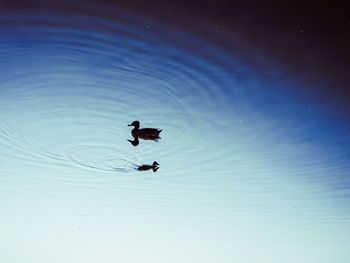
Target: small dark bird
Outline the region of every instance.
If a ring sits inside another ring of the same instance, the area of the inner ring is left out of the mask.
[[[140,123],[139,121],[135,121],[128,125],[129,126],[134,126],[134,128],[131,132],[131,134],[134,138],[134,140],[128,140],[132,145],[136,146],[139,144],[139,140],[138,139],[148,140],[152,140],[156,141],[160,139],[159,134],[162,130],[161,130],[154,128],[147,128],[139,129]]]
[[[143,165],[138,167],[137,170],[142,171],[153,169],[153,172],[155,172],[160,168],[156,166],[160,165],[155,161],[154,160],[153,165]]]

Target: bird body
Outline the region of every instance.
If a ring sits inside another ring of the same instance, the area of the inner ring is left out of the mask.
[[[160,168],[156,166],[159,165],[155,160],[153,163],[153,165],[142,165],[137,168],[137,170],[142,171],[153,169],[153,172],[155,172]]]
[[[147,128],[139,129],[140,124],[139,121],[134,121],[134,122],[128,125],[129,126],[134,126],[134,128],[131,132],[131,134],[134,138],[134,141],[128,140],[131,143],[135,146],[137,146],[139,143],[138,139],[148,140],[152,140],[156,141],[160,139],[159,135],[162,130],[161,130],[154,128]]]
[[[133,137],[137,137],[141,139],[148,140],[156,140],[160,139],[159,134],[162,130],[160,130],[153,128],[148,128],[138,129],[134,128],[131,133]]]

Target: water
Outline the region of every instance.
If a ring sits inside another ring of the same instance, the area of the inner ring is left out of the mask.
[[[300,85],[271,66],[278,82],[268,82],[234,50],[224,50],[209,41],[197,38],[190,33],[151,24],[142,25],[142,19],[129,19],[121,15],[116,18],[78,14],[9,12],[0,24],[0,175],[0,233],[0,258],[1,262],[209,262],[346,262],[349,247],[350,153],[349,126],[326,106],[316,104],[299,89]],[[163,128],[159,142],[141,140],[139,146],[133,147],[126,139],[132,139],[128,124],[138,119],[143,127]],[[154,162],[161,164],[158,172],[138,172],[136,166]]]

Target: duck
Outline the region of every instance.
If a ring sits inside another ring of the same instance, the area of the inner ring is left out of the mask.
[[[160,165],[155,161],[154,160],[153,165],[142,165],[137,168],[137,170],[142,171],[153,169],[153,172],[155,172],[160,168],[156,166]]]
[[[134,126],[134,128],[131,132],[131,134],[134,138],[134,140],[128,140],[132,145],[136,146],[139,144],[139,140],[138,139],[148,140],[152,140],[157,141],[160,139],[159,135],[162,130],[162,129],[151,128],[147,128],[139,129],[140,125],[140,123],[139,121],[135,121],[128,125],[129,126]]]

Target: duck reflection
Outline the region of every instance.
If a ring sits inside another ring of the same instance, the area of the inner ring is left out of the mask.
[[[142,171],[153,169],[153,172],[155,172],[159,169],[158,165],[160,165],[155,161],[154,160],[153,165],[143,165],[138,167],[137,170]]]
[[[154,128],[147,128],[139,129],[140,125],[140,123],[139,121],[135,121],[128,125],[129,126],[134,126],[134,128],[131,132],[131,134],[134,138],[134,140],[128,140],[133,146],[137,146],[139,143],[139,139],[148,140],[152,140],[157,141],[160,139],[159,134],[162,130],[161,130]]]

